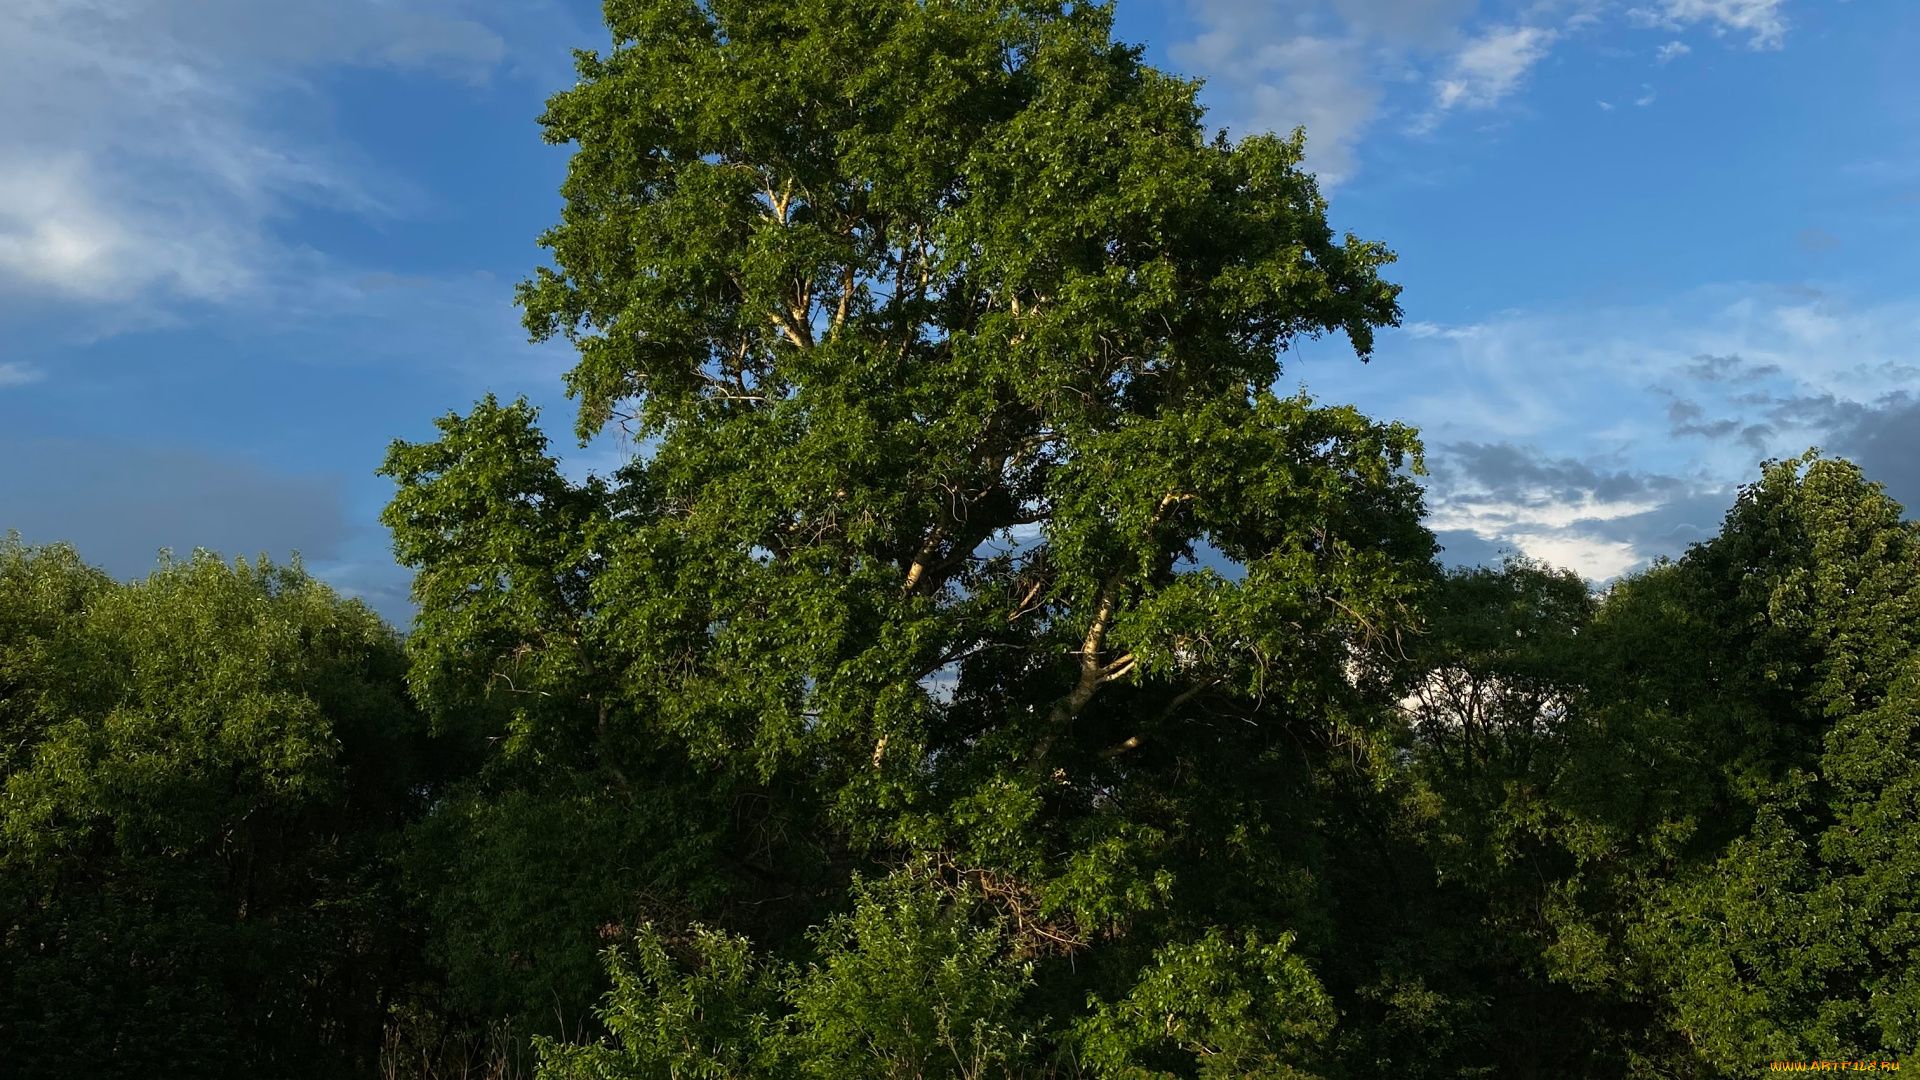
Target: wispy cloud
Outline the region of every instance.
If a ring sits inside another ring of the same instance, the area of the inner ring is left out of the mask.
[[[1457,112],[1492,109],[1522,93],[1537,66],[1590,28],[1617,21],[1675,32],[1702,25],[1717,34],[1740,34],[1753,49],[1780,48],[1786,36],[1785,0],[1653,0],[1650,6],[1629,7],[1603,0],[1189,0],[1199,33],[1169,47],[1176,64],[1208,80],[1207,96],[1220,123],[1238,131],[1307,129],[1310,165],[1334,185],[1356,173],[1360,142],[1379,121],[1398,113],[1413,132],[1432,132]],[[1672,40],[1654,50],[1655,61],[1663,65],[1693,50],[1685,41]],[[1641,94],[1636,104],[1651,104],[1651,94]]]
[[[1788,26],[1783,11],[1788,0],[1660,0],[1653,8],[1630,8],[1629,18],[1638,25],[1678,30],[1690,25],[1704,23],[1717,34],[1742,33],[1748,35],[1748,46],[1757,49],[1774,49],[1782,46]]]
[[[42,372],[35,368],[20,362],[0,362],[0,388],[24,385],[40,381],[43,376]]]
[[[1473,33],[1467,27],[1479,4],[1474,0],[1196,0],[1192,9],[1200,34],[1169,49],[1176,62],[1208,80],[1208,95],[1220,119],[1233,129],[1286,131],[1304,125],[1309,137],[1309,163],[1327,182],[1336,184],[1355,172],[1357,144],[1389,110],[1393,87],[1432,85],[1439,105],[1418,123],[1431,128],[1434,116],[1456,107],[1488,107],[1513,91],[1563,31],[1544,25],[1498,25]]]
[[[1655,51],[1656,61],[1663,65],[1692,52],[1692,48],[1685,43],[1675,40],[1659,46]]]
[[[1436,108],[1444,111],[1458,107],[1488,108],[1515,90],[1529,70],[1544,57],[1560,35],[1558,31],[1536,26],[1505,26],[1493,28],[1471,41],[1452,56],[1447,74],[1434,83]]]
[[[0,197],[0,301],[16,308],[48,300],[129,308],[141,303],[224,302],[245,294],[298,251],[275,240],[274,222],[294,207],[317,206],[374,216],[396,212],[410,198],[405,185],[330,136],[325,102],[314,80],[337,66],[387,68],[467,82],[488,81],[510,61],[491,0],[339,0],[317,4],[265,4],[249,0],[11,0],[0,10]]]
[[[1205,75],[1217,121],[1242,132],[1272,130],[1283,133],[1305,126],[1309,136],[1309,161],[1326,182],[1337,183],[1355,170],[1354,147],[1378,117],[1385,94],[1379,72],[1396,65],[1399,48],[1379,39],[1366,25],[1314,0],[1200,0],[1193,9],[1202,31],[1195,37],[1169,46],[1175,61],[1194,74]]]

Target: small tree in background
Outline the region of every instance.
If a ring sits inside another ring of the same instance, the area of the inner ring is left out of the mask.
[[[1759,480],[1742,490],[1719,535],[1616,589],[1603,610],[1587,671],[1591,705],[1561,783],[1563,802],[1586,821],[1585,862],[1561,923],[1568,955],[1590,978],[1655,1006],[1671,1038],[1670,1056],[1733,1076],[1776,1060],[1911,1059],[1920,1042],[1920,790],[1920,529],[1851,463],[1810,457],[1766,465]]]
[[[1542,1018],[1560,1012],[1556,1034],[1532,1056],[1585,1045],[1601,1076],[1747,1076],[1775,1061],[1910,1059],[1920,1038],[1913,876],[1920,871],[1920,762],[1913,735],[1920,712],[1920,529],[1852,464],[1812,456],[1765,465],[1759,480],[1741,491],[1718,536],[1622,581],[1591,603],[1578,583],[1527,564],[1453,574],[1431,604],[1430,634],[1416,651],[1412,774],[1427,851],[1452,898],[1412,921],[1428,939],[1475,941],[1481,957],[1507,957],[1478,974],[1485,992],[1511,982]]]
[[[391,1004],[428,973],[418,963],[421,926],[399,892],[392,856],[431,772],[423,755],[424,725],[406,700],[398,637],[361,604],[342,600],[296,567],[224,565],[208,555],[165,564],[142,582],[117,584],[63,547],[32,549],[10,537],[0,544],[0,1028],[0,1072],[9,1077],[214,1077],[371,1075]]]

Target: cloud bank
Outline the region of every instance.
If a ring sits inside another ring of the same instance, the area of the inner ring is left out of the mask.
[[[1311,369],[1315,392],[1422,425],[1430,453],[1432,523],[1460,559],[1474,560],[1501,549],[1542,557],[1601,581],[1713,534],[1738,484],[1752,479],[1761,460],[1797,455],[1812,447],[1852,458],[1910,508],[1920,503],[1920,299],[1865,304],[1810,288],[1735,284],[1699,289],[1663,304],[1585,311],[1512,313],[1470,325],[1412,324],[1383,340],[1380,361],[1402,374],[1389,385],[1345,365]]]

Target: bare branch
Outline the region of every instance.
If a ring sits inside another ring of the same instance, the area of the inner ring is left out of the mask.
[[[1102,586],[1088,632],[1077,654],[1079,658],[1079,676],[1072,691],[1053,706],[1049,718],[1051,731],[1035,748],[1033,759],[1037,762],[1043,758],[1057,734],[1083,710],[1103,685],[1126,677],[1137,667],[1137,659],[1131,652],[1104,663],[1101,656],[1107,634],[1118,608],[1124,571],[1116,571]],[[1192,499],[1192,495],[1175,490],[1163,497],[1150,517],[1149,528],[1157,525],[1174,506]]]
[[[792,181],[790,177],[783,186],[782,192],[776,196],[769,184],[764,190],[775,213],[775,219],[780,225],[784,226],[788,224],[789,211],[792,201]]]
[[[908,570],[902,589],[903,595],[911,593],[921,582],[946,536],[944,527],[935,526],[915,556]]]
[[[1117,608],[1120,589],[1120,574],[1114,574],[1102,587],[1100,598],[1087,634],[1079,651],[1079,677],[1073,690],[1054,706],[1050,714],[1050,724],[1057,732],[1082,711],[1101,686],[1130,672],[1135,661],[1130,653],[1109,664],[1101,664],[1100,655],[1106,634]],[[1051,735],[1038,748],[1042,754],[1050,745]]]
[[[843,274],[841,294],[831,326],[831,331],[838,331],[847,319],[851,303],[856,290],[854,268],[850,260]]]
[[[1038,608],[1033,602],[1044,589],[1047,582],[1043,579],[1035,579],[1023,595],[1013,611],[1008,614],[1007,621],[1011,623],[1018,621],[1021,617]]]
[[[1170,700],[1148,728],[1155,727],[1169,720],[1176,711],[1202,693],[1220,683],[1221,679],[1215,678],[1196,683]],[[1143,738],[1142,734],[1135,734],[1127,739],[1100,752],[1099,757],[1105,761],[1138,747],[1142,744]]]
[[[1149,522],[1150,526],[1159,524],[1171,508],[1180,503],[1191,501],[1195,497],[1191,494],[1176,491],[1170,492],[1164,496],[1150,517]]]
[[[803,349],[811,349],[814,345],[810,328],[803,323],[796,322],[790,313],[776,311],[770,313],[771,320],[791,343]]]

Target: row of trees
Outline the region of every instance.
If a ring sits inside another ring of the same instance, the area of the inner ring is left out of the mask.
[[[837,737],[803,716],[777,770],[742,745],[701,748],[632,706],[565,691],[525,642],[504,637],[483,683],[414,657],[416,707],[395,634],[294,568],[227,566],[205,555],[121,585],[57,548],[0,547],[0,841],[0,1076],[507,1075],[539,1056],[545,1077],[764,1076],[1533,1076],[1737,1076],[1773,1059],[1900,1059],[1920,1032],[1915,881],[1920,871],[1916,527],[1847,463],[1781,462],[1743,493],[1719,537],[1595,596],[1575,577],[1526,562],[1427,576],[1399,636],[1328,664],[1338,712],[1222,692],[1134,711],[1131,735],[974,749],[997,732],[950,738],[878,797],[897,738]],[[964,691],[920,679],[930,721],[964,723]]]
[[[535,1068],[542,1077],[981,1077],[1738,1076],[1776,1059],[1897,1058],[1920,1041],[1919,532],[1848,463],[1811,458],[1768,465],[1712,540],[1595,595],[1576,577],[1530,563],[1444,573],[1423,516],[1414,432],[1271,390],[1291,341],[1337,331],[1362,354],[1399,313],[1382,246],[1333,233],[1295,138],[1206,139],[1194,90],[1111,40],[1106,9],[985,0],[609,0],[613,47],[543,117],[551,140],[577,146],[547,268],[520,292],[532,331],[574,342],[581,437],[622,424],[640,451],[613,477],[568,482],[525,404],[487,400],[386,460],[399,490],[386,515],[420,607],[406,641],[297,570],[192,559],[129,585],[107,580],[63,549],[0,548],[0,1076],[442,1075]]]

